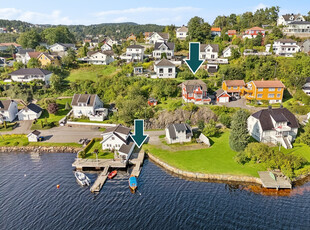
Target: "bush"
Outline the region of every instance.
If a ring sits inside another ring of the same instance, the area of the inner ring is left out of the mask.
[[[19,144],[19,142],[15,142],[14,141],[13,146],[18,146]]]
[[[230,115],[226,114],[222,114],[221,116],[220,114],[219,121],[228,128],[230,128],[231,122],[232,119]]]

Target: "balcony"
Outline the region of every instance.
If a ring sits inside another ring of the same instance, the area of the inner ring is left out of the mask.
[[[254,100],[255,99],[254,95],[250,95],[246,94],[245,97],[247,100]]]
[[[254,91],[254,89],[252,88],[243,88],[243,90],[247,93],[253,93]]]

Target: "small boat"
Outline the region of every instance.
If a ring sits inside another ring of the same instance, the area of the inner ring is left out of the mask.
[[[129,179],[129,185],[130,189],[134,192],[137,188],[137,184],[138,186],[137,182],[137,178],[135,176],[131,175]]]
[[[80,172],[75,172],[75,176],[79,184],[83,185],[81,186],[87,186],[85,185],[89,186],[90,184],[90,180],[84,173]]]
[[[117,175],[117,170],[114,170],[108,174],[108,178],[111,179]]]

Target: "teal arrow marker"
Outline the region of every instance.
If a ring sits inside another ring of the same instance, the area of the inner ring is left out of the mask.
[[[200,43],[198,42],[190,42],[189,51],[189,59],[185,59],[186,63],[192,72],[193,74],[197,74],[196,73],[202,64],[203,64],[204,60],[199,59],[200,49]]]
[[[130,134],[131,137],[137,146],[140,148],[145,141],[148,137],[148,135],[144,135],[144,120],[142,119],[135,119],[134,122],[134,135]]]

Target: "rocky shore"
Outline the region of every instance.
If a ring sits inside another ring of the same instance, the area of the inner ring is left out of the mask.
[[[8,147],[0,147],[0,152],[27,152],[46,153],[78,153],[82,148],[73,147],[63,146],[24,146],[20,147],[16,146],[12,146]]]

